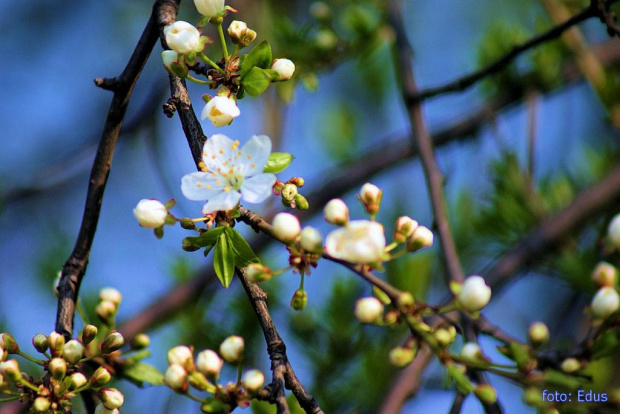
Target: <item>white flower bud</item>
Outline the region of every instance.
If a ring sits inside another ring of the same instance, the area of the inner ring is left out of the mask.
[[[237,20],[233,20],[230,24],[227,31],[233,43],[237,44],[245,35],[247,31],[248,27],[246,23],[242,21]]]
[[[459,355],[461,359],[465,362],[479,362],[483,361],[482,351],[480,347],[477,343],[469,342],[464,344]]]
[[[323,246],[323,242],[321,234],[318,230],[312,227],[308,226],[302,230],[300,237],[300,246],[307,252],[314,253],[318,253],[322,252]]]
[[[52,358],[48,365],[48,369],[54,379],[59,380],[64,378],[66,373],[67,367],[67,363],[64,359],[60,358]]]
[[[84,347],[81,343],[76,340],[71,340],[64,345],[62,355],[63,359],[72,364],[76,364],[82,357],[84,352]]]
[[[69,377],[70,379],[69,389],[73,391],[74,390],[78,389],[84,386],[88,381],[84,374],[80,373],[81,372],[76,372]]]
[[[480,276],[471,276],[466,278],[463,284],[460,292],[457,296],[457,301],[462,308],[467,311],[472,312],[478,311],[485,307],[489,303],[491,296],[491,289],[486,284],[484,279]]]
[[[603,287],[607,286],[612,287],[616,285],[618,277],[618,270],[615,266],[603,261],[598,263],[594,270],[592,274],[592,279],[599,287]]]
[[[235,117],[240,116],[240,111],[234,99],[224,96],[217,96],[213,98],[206,104],[201,113],[201,119],[204,120],[208,118],[211,123],[216,127],[220,127],[230,125]]]
[[[107,369],[101,366],[93,373],[93,374],[90,378],[90,384],[95,388],[103,386],[111,380],[111,375]]]
[[[171,65],[179,60],[179,55],[176,51],[172,50],[164,50],[161,54],[163,63],[165,67],[169,70],[171,70]]]
[[[592,312],[594,316],[600,319],[604,319],[617,312],[620,306],[620,297],[614,287],[603,287],[597,292],[592,301],[591,306]]]
[[[204,350],[198,354],[196,365],[199,372],[212,379],[217,379],[223,365],[223,360],[212,350]]]
[[[376,185],[369,183],[365,183],[362,187],[358,196],[368,214],[375,215],[379,210],[380,205],[382,198],[383,192]]]
[[[275,59],[271,65],[271,69],[277,72],[279,81],[285,81],[291,79],[294,73],[295,69],[295,64],[291,60],[287,59],[279,58],[281,59]]]
[[[109,288],[104,288],[99,291],[99,300],[102,301],[109,301],[113,303],[118,307],[120,304],[122,299],[122,295],[118,290],[114,288],[108,287]]]
[[[324,216],[327,222],[338,225],[345,225],[349,220],[349,210],[346,204],[340,199],[331,199],[326,205],[324,209]]]
[[[285,242],[292,242],[300,235],[301,231],[299,220],[293,215],[288,213],[278,213],[273,220],[273,231],[277,238]]]
[[[562,360],[561,367],[560,365],[562,371],[569,374],[577,372],[581,367],[581,363],[575,358],[566,358],[563,362]]]
[[[120,332],[115,331],[111,331],[104,339],[101,345],[101,350],[103,354],[108,354],[113,352],[119,349],[123,346],[125,342],[124,338]]]
[[[185,21],[177,21],[169,25],[164,28],[164,33],[166,42],[170,48],[179,54],[187,54],[195,52],[200,52],[204,48],[204,44],[200,38],[200,33],[196,27]]]
[[[326,239],[326,251],[334,257],[340,259],[353,263],[373,264],[382,261],[386,244],[383,226],[375,222],[363,220],[350,221],[346,226],[331,232]]]
[[[408,364],[412,362],[415,356],[414,352],[411,348],[403,347],[396,347],[389,351],[389,360],[392,365],[399,368],[403,367]]]
[[[95,308],[95,312],[102,322],[106,323],[107,325],[111,325],[117,313],[118,308],[116,304],[107,300],[99,302]]]
[[[95,414],[119,414],[120,412],[117,408],[111,410],[106,408],[102,403],[101,403],[97,405],[95,410]]]
[[[45,413],[49,412],[50,407],[51,403],[49,399],[44,397],[37,397],[34,401],[32,406],[35,412]]]
[[[165,206],[160,201],[151,199],[142,199],[133,210],[133,214],[141,226],[147,228],[157,228],[162,226],[165,222],[168,213]]]
[[[264,374],[259,370],[253,370],[247,371],[244,375],[242,379],[242,383],[245,388],[249,391],[254,392],[258,390],[263,386],[265,379]]]
[[[177,346],[170,349],[167,354],[167,359],[169,364],[177,364],[182,366],[185,370],[189,371],[193,371],[193,355],[192,351],[189,347],[185,346]]]
[[[418,226],[418,222],[414,220],[407,216],[402,216],[397,219],[395,226],[394,236],[394,240],[398,243],[402,243],[406,241],[414,232]]]
[[[98,395],[102,403],[107,409],[112,410],[117,408],[121,406],[124,402],[124,397],[122,393],[118,390],[114,388],[103,388],[98,391]]]
[[[530,325],[528,332],[529,338],[533,345],[538,346],[547,342],[549,338],[549,330],[546,324],[542,322],[535,322]]]
[[[617,214],[611,221],[608,226],[607,235],[608,239],[615,248],[620,250],[620,214]]]
[[[376,323],[383,314],[384,306],[377,298],[373,297],[365,297],[357,300],[355,307],[354,314],[359,321],[363,323]]]
[[[165,373],[164,378],[164,383],[174,390],[177,391],[182,392],[187,390],[187,373],[181,365],[177,364],[173,364],[168,367]]]
[[[227,362],[235,364],[241,361],[243,356],[244,348],[244,341],[242,337],[238,336],[230,336],[223,341],[220,346],[219,352],[223,359]]]
[[[13,359],[1,362],[0,363],[0,375],[13,381],[17,381],[21,380],[22,376],[19,366],[18,362]]]
[[[198,11],[202,15],[206,17],[212,17],[220,15],[224,12],[225,6],[225,0],[194,0],[195,6]]]
[[[65,339],[64,336],[54,331],[48,335],[48,345],[52,356],[61,356],[62,354],[65,343]]]
[[[433,244],[434,236],[431,230],[424,226],[418,226],[413,233],[408,239],[406,249],[410,252],[414,252],[421,249],[429,247]]]

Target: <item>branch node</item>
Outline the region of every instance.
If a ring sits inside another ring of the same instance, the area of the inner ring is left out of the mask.
[[[94,82],[96,86],[106,90],[115,91],[118,87],[119,83],[120,83],[117,78],[96,78],[95,77]]]

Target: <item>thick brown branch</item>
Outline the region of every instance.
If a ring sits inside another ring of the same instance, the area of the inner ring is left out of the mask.
[[[76,302],[80,285],[86,269],[99,217],[103,197],[110,170],[115,147],[124,117],[133,89],[148,58],[159,36],[157,21],[157,15],[165,9],[176,14],[178,3],[174,1],[158,0],[153,7],[153,11],[138,43],[127,65],[119,77],[115,79],[114,95],[109,110],[100,142],[90,175],[87,197],[81,227],[73,251],[63,267],[59,287],[58,307],[55,330],[67,337],[71,337],[73,332],[73,320]]]

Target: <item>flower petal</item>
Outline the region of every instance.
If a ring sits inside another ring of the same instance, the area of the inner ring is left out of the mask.
[[[218,172],[218,168],[222,170],[228,170],[231,166],[231,160],[233,153],[236,149],[236,144],[228,137],[222,134],[216,134],[208,138],[203,148],[203,153],[202,157],[206,167],[210,171],[215,173]]]
[[[272,192],[272,188],[276,180],[276,176],[273,174],[262,173],[249,178],[246,178],[241,186],[241,192],[244,200],[250,203],[259,203],[265,200]]]
[[[222,180],[215,177],[210,173],[200,172],[194,172],[184,176],[182,179],[181,188],[185,197],[191,200],[198,200],[203,201],[214,197],[221,192],[222,192],[225,184]]]
[[[232,191],[224,192],[224,191],[212,198],[204,205],[202,210],[203,214],[213,213],[213,212],[225,210],[229,210],[235,207],[239,201],[241,197],[240,193],[236,191]]]
[[[241,159],[237,162],[240,166],[240,173],[247,177],[262,173],[263,170],[271,152],[272,146],[270,138],[265,135],[255,135],[242,147],[241,152],[242,152]]]

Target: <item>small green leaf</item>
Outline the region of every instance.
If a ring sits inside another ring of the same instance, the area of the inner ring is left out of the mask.
[[[213,246],[216,242],[218,237],[221,233],[225,227],[218,227],[209,230],[196,237],[187,237],[183,239],[183,245],[192,245],[199,248]]]
[[[228,288],[234,276],[235,262],[235,254],[226,233],[221,233],[218,238],[215,247],[215,252],[213,261],[216,274],[218,278],[224,287]]]
[[[263,172],[267,173],[271,173],[275,174],[284,171],[291,163],[294,157],[290,153],[280,152],[272,152],[269,157],[265,166]]]
[[[261,262],[260,261],[247,242],[237,231],[232,228],[226,228],[225,234],[228,238],[235,255],[235,266],[239,267],[246,266],[251,263]]]
[[[270,68],[272,59],[271,47],[267,41],[263,41],[251,50],[248,54],[241,57],[240,62],[240,69],[239,73],[242,80],[255,66],[264,69]]]
[[[262,69],[258,67],[253,67],[246,76],[242,79],[242,84],[245,90],[249,95],[254,96],[258,96],[265,91],[271,82],[271,78],[269,74]]]
[[[158,239],[162,239],[164,235],[164,231],[163,224],[162,226],[154,229],[154,233],[155,235]]]
[[[140,387],[144,387],[145,383],[151,385],[164,385],[163,378],[165,375],[153,366],[145,363],[138,363],[122,369],[122,376]]]

